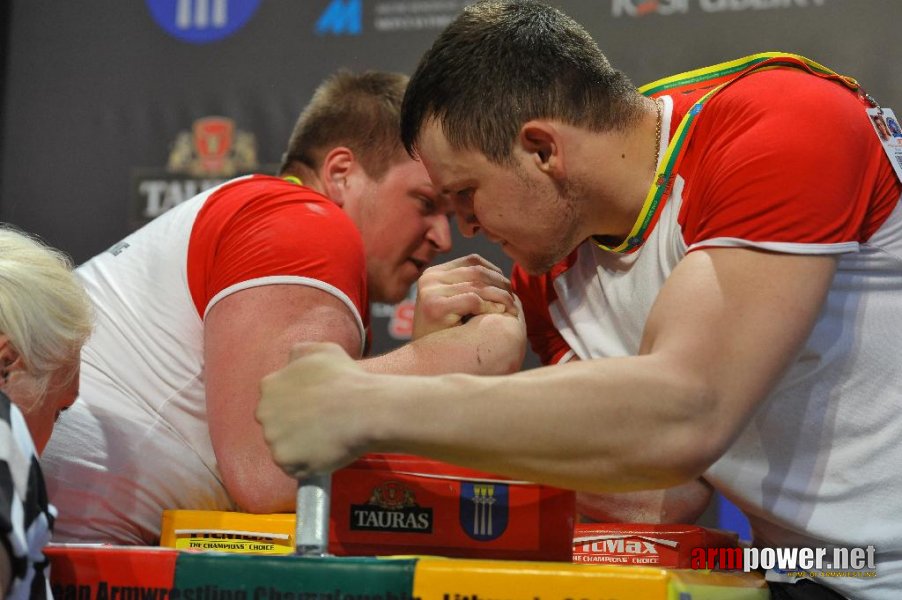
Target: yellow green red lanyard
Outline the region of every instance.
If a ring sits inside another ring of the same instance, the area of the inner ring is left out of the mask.
[[[753,72],[777,68],[798,68],[820,77],[836,81],[854,91],[876,106],[872,99],[866,95],[856,80],[839,74],[817,63],[799,55],[773,52],[765,52],[664,78],[640,87],[639,92],[652,98],[665,93],[674,93],[691,89],[710,88],[686,113],[673,136],[658,167],[638,217],[625,241],[614,247],[609,247],[595,240],[596,245],[605,250],[621,253],[631,253],[642,245],[650,232],[650,226],[657,210],[671,193],[674,176],[684,155],[684,150],[693,131],[699,114],[707,102],[716,94],[737,80]]]

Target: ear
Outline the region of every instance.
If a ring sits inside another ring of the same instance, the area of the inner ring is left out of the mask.
[[[535,166],[548,175],[558,179],[564,178],[565,173],[564,169],[562,139],[561,133],[551,122],[536,119],[526,122],[521,126],[518,137],[518,141],[524,151],[532,156]]]
[[[0,334],[0,387],[7,382],[11,372],[22,368],[22,361],[19,353],[12,344],[6,334]]]
[[[353,151],[346,147],[341,146],[331,149],[324,158],[320,172],[320,178],[323,184],[325,195],[333,201],[340,207],[344,205],[350,177],[357,168],[357,163]]]

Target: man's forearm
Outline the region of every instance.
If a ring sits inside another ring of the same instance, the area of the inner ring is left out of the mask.
[[[662,361],[650,356],[582,362],[529,371],[508,377],[473,377],[453,375],[431,378],[383,378],[369,398],[376,425],[367,434],[374,449],[419,454],[492,472],[586,491],[615,492],[674,486],[697,476],[720,448],[718,441],[698,436],[715,414],[698,386],[665,367]]]
[[[713,488],[702,479],[695,479],[684,484],[670,488],[657,490],[646,490],[634,492],[601,494],[583,493],[577,494],[577,511],[581,516],[597,522],[670,523],[694,523],[706,509],[713,493]]]
[[[433,375],[451,373],[466,373],[482,375],[493,375],[513,373],[521,367],[525,351],[524,334],[517,318],[507,314],[488,314],[475,317],[465,324],[432,333],[381,356],[363,360],[359,364],[370,373]]]

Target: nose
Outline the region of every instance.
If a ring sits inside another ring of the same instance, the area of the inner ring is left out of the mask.
[[[444,253],[451,250],[452,244],[450,225],[447,215],[442,214],[431,216],[431,222],[426,234],[426,238],[430,243],[437,253]]]
[[[460,232],[465,238],[474,238],[480,229],[479,223],[475,215],[471,213],[465,213],[461,211],[457,211],[456,215],[457,225]]]
[[[479,222],[475,214],[472,198],[468,195],[464,198],[462,194],[457,194],[454,200],[454,210],[459,231],[465,238],[473,238],[480,230]]]

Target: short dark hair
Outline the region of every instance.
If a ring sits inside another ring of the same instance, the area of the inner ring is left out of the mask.
[[[325,156],[333,147],[346,146],[351,149],[368,175],[374,179],[380,179],[392,164],[404,156],[400,135],[400,106],[408,79],[405,74],[371,71],[356,74],[342,69],[329,77],[317,88],[310,101],[300,114],[292,133],[279,172],[284,173],[296,161],[314,169],[320,167]]]
[[[534,118],[551,118],[595,131],[622,129],[635,122],[641,113],[640,98],[634,86],[622,72],[613,69],[585,29],[559,10],[531,0],[505,1],[492,0],[479,2],[466,8],[442,33],[422,58],[408,85],[402,106],[401,136],[406,149],[413,157],[422,125],[428,120],[436,119],[453,148],[479,150],[495,163],[509,162],[513,143],[522,124]]]

